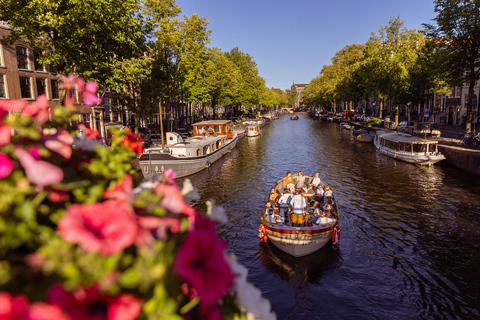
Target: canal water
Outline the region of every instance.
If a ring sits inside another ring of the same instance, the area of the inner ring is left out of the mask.
[[[341,129],[338,124],[325,122],[303,115],[293,122],[287,114],[279,119],[264,127],[260,137],[242,138],[236,148],[206,170],[189,178],[198,190],[201,198],[195,206],[205,212],[205,201],[212,198],[226,209],[230,221],[218,229],[221,237],[228,242],[228,247],[249,270],[249,280],[269,299],[279,319],[480,319],[480,179],[442,163],[431,167],[423,167],[397,161],[375,152],[373,145],[358,143],[350,131]],[[330,244],[314,254],[300,258],[294,258],[280,251],[270,244],[261,245],[258,238],[259,216],[270,189],[288,171],[295,173],[300,170],[309,175],[319,170],[322,179],[332,186],[340,214],[341,239],[338,250],[333,250]]]

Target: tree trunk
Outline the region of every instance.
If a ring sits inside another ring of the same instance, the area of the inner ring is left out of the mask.
[[[379,118],[382,119],[383,117],[383,110],[384,98],[380,98],[379,114]]]
[[[469,85],[469,89],[467,106],[466,123],[466,132],[468,135],[471,131],[472,116],[473,104],[474,88],[475,82],[470,82]]]
[[[399,121],[398,123],[399,113],[399,108],[398,103],[395,107],[395,125],[398,125]]]

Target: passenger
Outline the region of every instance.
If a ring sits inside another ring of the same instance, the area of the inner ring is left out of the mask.
[[[266,203],[265,218],[266,219],[268,223],[274,224],[275,222],[275,217],[274,210],[275,209],[271,208],[271,204],[272,203],[268,202]]]
[[[286,187],[289,188],[290,192],[293,193],[295,188],[295,186],[293,178],[290,171],[287,171],[286,176],[279,181],[279,183],[283,180],[285,184]]]
[[[208,129],[208,136],[214,136],[215,134],[215,132],[212,126],[209,126]]]
[[[270,199],[273,200],[277,203],[280,196],[276,189],[273,186],[271,189],[270,195]],[[272,195],[274,195],[273,197],[272,199]]]
[[[306,177],[303,175],[302,171],[299,171],[298,175],[297,176],[297,181],[296,188],[299,188],[304,189],[305,185],[305,181]]]
[[[324,194],[325,192],[321,185],[318,185],[317,189],[316,187],[316,193],[314,197],[312,197],[321,203],[325,202],[324,201]]]
[[[304,219],[304,215],[307,205],[305,198],[303,197],[304,191],[305,190],[301,189],[300,192],[293,197],[291,203],[293,209],[292,222],[292,226],[302,226],[303,224]]]
[[[327,203],[327,199],[328,200],[332,201],[329,203],[334,204],[333,197],[333,192],[329,186],[326,186],[325,188],[324,197],[324,202]]]
[[[292,196],[288,188],[284,188],[284,193],[280,198],[278,201],[280,214],[286,224],[289,222],[289,218],[290,204],[293,197]]]
[[[316,193],[316,190],[321,183],[321,179],[319,177],[319,172],[317,172],[316,171],[315,176],[311,182],[308,186],[307,193],[311,191],[314,193]]]

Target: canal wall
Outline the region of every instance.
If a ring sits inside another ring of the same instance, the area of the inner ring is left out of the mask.
[[[480,176],[480,151],[476,150],[468,149],[460,147],[446,145],[439,143],[438,148],[441,153],[445,155],[446,159],[445,162],[449,163],[449,164],[474,174]]]

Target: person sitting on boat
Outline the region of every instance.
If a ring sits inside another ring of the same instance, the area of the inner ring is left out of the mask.
[[[266,203],[265,217],[267,221],[268,222],[272,224],[276,223],[275,219],[275,215],[274,210],[271,206],[271,203],[269,202]]]
[[[298,175],[297,176],[297,182],[295,187],[298,189],[300,188],[304,190],[305,184],[306,177],[304,176],[302,171],[299,171]]]
[[[307,205],[305,198],[303,197],[304,191],[305,190],[301,189],[298,194],[295,195],[292,199],[291,203],[293,211],[292,220],[292,226],[302,226],[304,221],[304,216]]]
[[[317,172],[316,171],[315,176],[311,182],[308,186],[307,193],[311,191],[313,191],[315,194],[317,188],[320,184],[321,183],[321,179],[319,177],[319,172]]]
[[[276,189],[273,186],[271,189],[270,195],[270,199],[273,200],[277,203],[279,199],[280,196]]]
[[[327,202],[326,200],[330,199],[332,204],[333,204],[333,192],[329,186],[327,186],[325,187],[324,196],[324,200],[325,204]]]
[[[291,193],[293,193],[295,188],[295,186],[293,178],[290,171],[287,171],[286,176],[279,181],[278,183],[279,183],[283,180],[285,184],[286,187],[289,188]]]
[[[217,135],[212,126],[209,126],[208,129],[208,136],[217,136]]]
[[[289,218],[290,204],[293,197],[292,196],[288,188],[284,188],[284,192],[283,194],[278,201],[280,214],[286,223],[290,222],[289,221]]]

